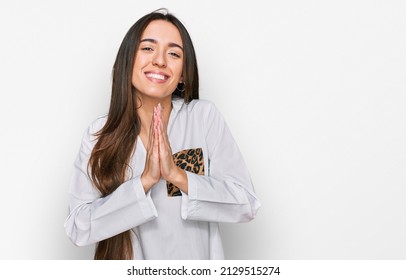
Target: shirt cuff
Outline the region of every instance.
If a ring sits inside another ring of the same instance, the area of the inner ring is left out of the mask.
[[[157,209],[156,208],[151,197],[151,188],[146,194],[144,188],[141,181],[141,176],[137,177],[133,179],[135,194],[136,192],[136,197],[139,198],[140,204],[141,202],[140,208],[144,217],[149,217],[154,218],[158,217]]]
[[[186,174],[188,178],[188,194],[185,193],[181,191],[182,195],[181,215],[182,219],[186,220],[187,219],[194,216],[192,215],[197,211],[198,207],[197,194],[197,189],[196,184],[197,186],[196,176],[200,176],[199,175],[186,171]]]

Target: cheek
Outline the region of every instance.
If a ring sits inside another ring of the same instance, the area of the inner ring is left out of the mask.
[[[139,79],[139,76],[142,71],[141,72],[142,66],[141,68],[142,63],[142,59],[141,59],[137,57],[135,61],[133,67],[132,75],[132,79],[133,83],[134,81]]]
[[[135,64],[132,72],[132,81],[134,84],[135,80],[136,82],[138,78],[137,77],[137,73],[136,66]]]
[[[140,70],[143,66],[144,65],[145,65],[148,58],[144,55],[140,54],[136,54],[135,58],[134,59],[134,63],[133,70]]]
[[[179,63],[181,64],[177,65],[176,70],[176,75],[180,78],[182,77],[183,71],[183,63]]]

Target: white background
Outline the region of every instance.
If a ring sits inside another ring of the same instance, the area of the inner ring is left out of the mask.
[[[101,1],[1,0],[0,5],[0,165],[0,225],[0,259],[92,259],[93,247],[78,248],[71,244],[64,232],[63,225],[67,212],[69,181],[83,132],[92,120],[107,112],[110,98],[111,70],[121,40],[131,25],[142,15],[165,6],[184,22],[195,44],[201,79],[201,98],[213,101],[223,114],[243,154],[251,173],[256,191],[263,205],[254,221],[244,224],[222,226],[226,257],[230,259],[406,259],[406,1],[383,0],[371,1],[352,0],[336,1],[218,1]]]

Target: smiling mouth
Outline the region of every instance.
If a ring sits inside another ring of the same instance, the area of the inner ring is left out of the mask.
[[[170,77],[162,74],[147,72],[146,75],[149,78],[155,79],[163,81],[167,80]]]

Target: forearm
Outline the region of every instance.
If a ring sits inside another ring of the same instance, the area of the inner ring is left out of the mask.
[[[70,213],[65,222],[65,229],[67,234],[76,245],[81,246],[95,243],[154,219],[157,215],[155,207],[150,196],[145,194],[141,185],[140,178],[138,178],[128,181],[121,186],[109,196],[96,198],[90,201],[82,200],[80,193],[72,193],[70,196]]]
[[[223,179],[218,179],[214,177],[203,176],[188,172],[188,195],[184,194],[182,197],[182,218],[189,220],[197,220],[215,222],[223,222],[232,223],[247,222],[255,218],[257,212],[261,205],[254,191],[251,183],[249,179],[245,180],[236,180],[231,177],[223,177]]]

